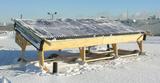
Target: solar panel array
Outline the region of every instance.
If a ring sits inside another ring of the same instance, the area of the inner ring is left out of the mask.
[[[117,21],[106,20],[102,20],[86,19],[68,19],[60,20],[62,19],[54,20],[48,20],[41,19],[37,20],[18,20],[21,24],[32,30],[36,33],[39,34],[40,37],[49,38],[58,38],[73,37],[77,37],[92,36],[103,35],[118,34],[129,33],[142,32],[139,30],[137,30],[134,28],[124,25],[121,23]]]

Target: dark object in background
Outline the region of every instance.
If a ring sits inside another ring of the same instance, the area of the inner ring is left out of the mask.
[[[52,54],[48,56],[47,59],[51,59],[56,58],[60,55],[57,54]]]
[[[58,72],[58,63],[57,62],[53,62],[53,70],[52,74],[54,74]]]

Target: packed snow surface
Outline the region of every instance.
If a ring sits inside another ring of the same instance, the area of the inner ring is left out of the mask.
[[[37,56],[37,52],[34,47],[31,46],[27,47],[27,52],[26,50],[25,56],[27,60],[31,60],[31,62],[17,62],[17,60],[20,54],[20,48],[15,42],[14,38],[15,32],[4,32],[0,34],[0,83],[76,83],[120,83],[159,83],[160,81],[160,71],[159,73],[160,67],[160,50],[159,52],[160,44],[160,37],[148,37],[146,41],[144,43],[144,50],[146,53],[145,55],[128,57],[124,58],[120,58],[112,60],[104,60],[88,63],[84,63],[78,62],[67,64],[69,63],[60,62],[58,63],[60,68],[57,74],[49,74],[45,72],[38,68]],[[119,48],[127,49],[131,50],[138,49],[137,45],[133,42],[134,43],[125,43],[119,44]],[[65,54],[63,55],[70,53],[77,53],[79,49],[66,49],[61,52],[55,51],[46,52],[45,54],[48,55],[54,53]],[[44,63],[49,67],[47,68],[52,69],[52,63]],[[98,48],[103,48],[106,46],[101,46]]]

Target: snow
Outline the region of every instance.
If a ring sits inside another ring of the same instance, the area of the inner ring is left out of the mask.
[[[5,77],[2,77],[2,80],[1,78],[0,83],[10,83],[12,82]]]
[[[35,34],[43,38],[58,38],[75,37],[73,38],[88,36],[101,35],[118,34],[131,33],[144,32],[139,30],[125,25],[117,21],[100,20],[90,19],[73,19],[55,20],[48,20],[44,19],[34,20],[18,19],[14,21],[20,25],[26,26],[25,27],[25,29],[21,26],[20,27],[16,27],[15,29],[20,31],[27,34],[27,30],[26,32],[23,32],[23,31],[29,29],[29,30],[33,30]],[[21,27],[23,30],[21,31]]]
[[[20,48],[15,42],[14,38],[15,32],[6,32],[0,34],[0,83],[36,83],[34,82],[41,83],[93,83],[144,83],[159,83],[160,81],[160,71],[159,73],[160,67],[160,50],[159,52],[160,44],[160,37],[156,36],[147,38],[147,41],[144,42],[144,49],[146,53],[145,55],[128,57],[124,58],[120,58],[112,60],[104,60],[88,63],[82,63],[77,61],[73,63],[68,64],[63,62],[59,62],[59,70],[57,74],[49,74],[38,68],[38,63],[37,61],[27,62],[17,62],[17,60],[19,56]],[[27,60],[35,60],[37,59],[36,55],[37,53],[34,47],[30,46],[27,49],[26,56],[25,56]],[[132,50],[135,48],[139,49],[135,43],[131,43],[127,44],[123,43],[118,45],[121,48]],[[76,49],[66,49],[60,54],[65,54],[68,52],[76,53],[79,51]],[[52,69],[52,63],[44,63],[50,68],[48,69]],[[99,46],[98,49],[104,49],[104,46]],[[49,54],[54,53],[53,52],[47,52],[46,54]],[[56,51],[55,51],[54,52],[55,53],[60,53]]]

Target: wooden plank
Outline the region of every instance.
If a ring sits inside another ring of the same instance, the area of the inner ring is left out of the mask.
[[[137,50],[129,51],[131,50],[118,49],[119,57],[124,57],[137,56],[139,55],[139,51]]]
[[[53,41],[49,40],[45,40],[47,41],[44,43],[43,49],[46,50],[55,50],[69,48],[85,47],[97,45],[111,44],[116,43],[131,42],[142,41],[143,39],[143,34],[139,33],[141,34],[135,34],[125,35],[109,36],[100,37],[86,38],[73,39],[57,40],[51,40]]]
[[[18,59],[25,60],[25,50],[24,47],[21,51],[20,58]]]
[[[25,56],[25,50],[27,45],[29,45],[29,43],[18,33],[16,33],[16,37],[15,40],[17,44],[21,47],[21,51],[20,58],[18,59],[25,60],[24,58]]]
[[[114,43],[113,45],[112,43],[113,50],[116,58],[120,57],[118,55],[118,48],[116,43]]]
[[[44,51],[38,51],[39,66],[41,67],[41,68],[47,72],[49,72],[49,70],[44,64]]]
[[[26,41],[20,34],[16,32],[16,36],[15,41],[22,49],[25,49],[27,45],[30,45],[29,42]]]
[[[44,65],[44,51],[38,51],[38,54],[39,64],[42,68]]]
[[[109,56],[105,57],[97,58],[91,59],[93,58],[86,59],[85,63],[86,62],[91,62],[100,60],[111,59],[113,58],[113,56],[107,57]]]
[[[81,47],[79,48],[80,54],[80,56],[83,62],[85,62],[86,58],[86,56],[85,47]]]
[[[90,53],[97,54],[104,54],[109,53],[114,51],[112,50],[108,50],[110,51],[98,51],[92,52]]]
[[[135,54],[131,54],[121,55],[118,57],[124,58],[128,57],[137,56],[140,54],[136,53]]]
[[[137,41],[137,43],[141,54],[143,51],[143,41]]]

